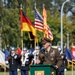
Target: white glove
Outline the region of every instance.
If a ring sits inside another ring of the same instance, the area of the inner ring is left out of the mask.
[[[15,60],[17,57],[17,55],[15,55],[14,58]]]

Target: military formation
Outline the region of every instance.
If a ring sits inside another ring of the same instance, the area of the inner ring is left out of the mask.
[[[41,43],[42,47],[38,46],[36,46],[35,50],[30,49],[32,50],[28,50],[25,46],[19,55],[18,53],[17,53],[15,48],[13,47],[10,48],[10,55],[8,56],[9,68],[9,74],[12,75],[18,75],[17,69],[20,69],[21,73],[21,75],[29,75],[30,65],[34,65],[37,64],[35,65],[40,64],[49,64],[54,66],[56,70],[56,75],[64,75],[64,71],[65,65],[64,61],[67,62],[65,61],[66,59],[64,54],[61,54],[60,50],[59,52],[59,49],[52,48],[51,44],[49,43],[51,42],[50,39],[46,38],[42,38],[44,39],[41,39]]]

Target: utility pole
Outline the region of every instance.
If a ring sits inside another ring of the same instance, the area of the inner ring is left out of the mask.
[[[69,3],[69,0],[65,0],[67,1],[63,2],[61,9],[61,44],[62,54],[64,52],[63,47],[63,10],[64,6],[68,1]]]

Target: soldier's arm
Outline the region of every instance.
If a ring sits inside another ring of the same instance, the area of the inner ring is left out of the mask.
[[[58,67],[59,68],[62,64],[62,59],[59,51],[57,49],[56,51],[56,58],[57,62],[56,67]]]
[[[39,56],[40,64],[43,64],[45,60],[45,56],[43,52],[42,54],[40,51]]]
[[[11,56],[9,54],[8,58],[8,62],[10,62],[10,60]]]

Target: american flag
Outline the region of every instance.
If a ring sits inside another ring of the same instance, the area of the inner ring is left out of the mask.
[[[48,32],[48,37],[51,39],[49,40],[53,40],[53,35],[48,25],[47,24]]]
[[[35,26],[36,30],[43,31],[44,33],[44,29],[43,18],[39,12],[38,13],[37,9],[34,10],[35,14]],[[51,39],[49,40],[53,40],[53,36],[51,31],[48,25],[47,26],[47,27],[48,36],[45,36]]]
[[[34,10],[35,14],[35,26],[36,30],[43,31],[43,19],[39,12],[38,13],[37,9]]]

